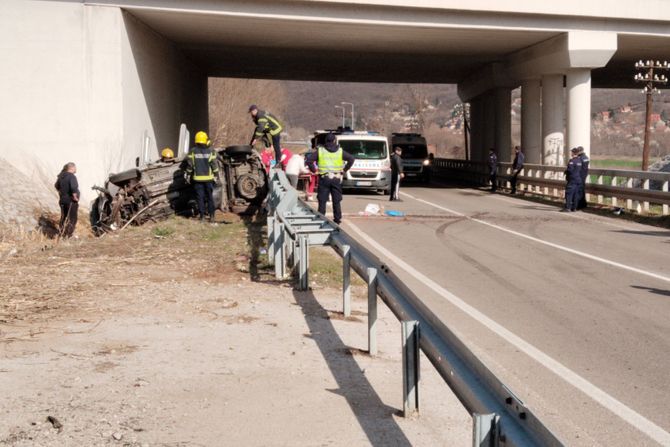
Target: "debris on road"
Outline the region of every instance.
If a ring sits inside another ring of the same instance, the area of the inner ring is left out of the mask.
[[[53,428],[57,429],[59,433],[62,431],[63,427],[62,423],[55,417],[50,415],[50,416],[47,417],[47,421],[52,424]]]

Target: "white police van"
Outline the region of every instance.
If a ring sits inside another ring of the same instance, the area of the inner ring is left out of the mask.
[[[343,189],[356,189],[375,190],[389,195],[391,178],[390,161],[390,152],[387,138],[376,132],[368,131],[355,131],[345,128],[339,128],[335,130],[323,130],[315,132],[312,142],[313,147],[325,144],[326,135],[330,133],[335,134],[338,143],[343,150],[354,156],[355,160],[354,165],[346,174],[343,180]]]

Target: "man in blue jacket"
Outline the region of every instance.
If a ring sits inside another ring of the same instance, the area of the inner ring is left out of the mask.
[[[583,147],[579,145],[578,150],[578,155],[582,163],[582,168],[580,172],[580,176],[582,181],[582,185],[581,194],[577,208],[578,209],[583,209],[587,207],[587,203],[585,195],[586,183],[588,176],[589,166],[590,162],[590,158],[586,155]]]
[[[516,193],[517,182],[518,176],[523,168],[525,160],[525,156],[519,145],[514,147],[515,153],[515,157],[513,161],[512,170],[512,175],[510,180],[511,186],[511,195]]]
[[[491,183],[491,192],[496,192],[497,188],[497,179],[498,159],[495,151],[492,147],[489,151],[488,163],[489,173],[489,179]]]
[[[576,211],[579,200],[581,196],[582,186],[582,178],[581,174],[582,168],[582,162],[579,156],[579,149],[574,147],[571,151],[571,158],[567,166],[565,173],[567,183],[565,193],[565,208],[561,211],[568,212],[568,211],[572,212]]]

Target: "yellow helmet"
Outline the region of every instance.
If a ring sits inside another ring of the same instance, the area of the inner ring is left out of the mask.
[[[168,147],[165,147],[161,152],[161,158],[166,160],[170,160],[174,158],[174,153],[172,149]]]
[[[196,133],[195,138],[195,142],[196,144],[207,145],[207,147],[210,143],[209,137],[208,137],[207,133],[203,131],[200,131]]]

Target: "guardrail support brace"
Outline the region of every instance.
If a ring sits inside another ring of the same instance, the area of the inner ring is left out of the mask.
[[[278,223],[275,227],[275,250],[274,254],[275,274],[276,279],[283,279],[285,275],[285,270],[284,241],[284,226],[282,223]]]
[[[267,244],[268,242],[267,251],[267,257],[269,265],[274,265],[274,261],[275,233],[275,222],[276,218],[273,216],[267,216]]]
[[[297,250],[299,253],[299,258],[298,265],[299,263],[298,278],[298,289],[302,291],[308,290],[309,286],[308,274],[309,264],[309,243],[308,238],[304,236],[300,236],[298,239],[298,246]]]
[[[407,418],[418,414],[419,410],[419,389],[420,367],[420,351],[419,344],[420,330],[418,321],[414,320],[410,321],[401,321],[402,347],[403,381],[403,416]]]
[[[372,356],[377,355],[378,352],[377,347],[377,336],[376,332],[377,318],[377,268],[368,268],[367,270],[368,282],[368,353]]]
[[[494,413],[486,414],[473,413],[473,447],[499,447],[500,433],[499,420],[501,418]]]
[[[351,258],[350,245],[344,245],[343,248],[343,313],[344,317],[351,317],[351,269],[350,264]]]

